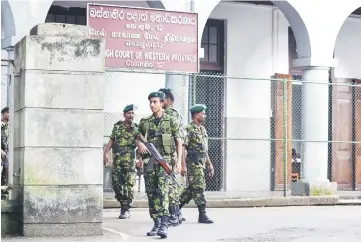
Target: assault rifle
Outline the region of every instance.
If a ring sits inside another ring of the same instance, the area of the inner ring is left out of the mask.
[[[153,143],[150,143],[146,141],[144,137],[143,138],[142,135],[140,136],[144,144],[147,148],[151,154],[150,153],[151,157],[148,163],[147,167],[147,171],[150,172],[153,170],[153,167],[156,161],[163,169],[172,179],[177,185],[179,188],[180,186],[178,183],[174,174],[170,168],[167,164],[164,159],[156,148]]]

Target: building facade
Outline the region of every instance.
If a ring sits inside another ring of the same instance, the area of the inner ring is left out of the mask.
[[[138,103],[138,118],[149,113],[146,97],[149,92],[165,86],[171,87],[176,92],[176,105],[187,121],[190,99],[207,104],[209,108],[207,126],[211,138],[210,145],[211,156],[216,168],[216,178],[209,182],[208,190],[216,191],[259,192],[282,189],[283,179],[283,145],[273,140],[284,137],[284,125],[279,120],[286,120],[288,127],[289,150],[294,147],[301,155],[302,177],[313,182],[336,182],[339,189],[355,190],[361,188],[361,143],[361,121],[356,117],[361,117],[361,93],[356,85],[361,81],[361,0],[335,1],[315,0],[311,6],[309,2],[299,0],[277,1],[251,1],[187,0],[181,1],[164,0],[156,1],[100,2],[106,4],[163,9],[177,11],[189,11],[198,13],[198,41],[200,49],[199,74],[192,77],[158,74],[133,73],[112,71],[107,72],[105,109],[106,135],[110,133],[111,125],[119,119],[120,110],[126,103]],[[86,25],[86,1],[45,1],[2,1],[2,59],[12,58],[14,44],[25,36],[33,26],[45,22],[55,22]],[[273,76],[301,80],[292,82],[289,88],[288,112],[284,113],[279,103],[278,94],[280,82],[270,80]],[[289,152],[289,177],[291,177],[291,152]]]

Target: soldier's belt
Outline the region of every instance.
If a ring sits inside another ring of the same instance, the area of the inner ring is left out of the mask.
[[[206,153],[202,153],[198,151],[193,149],[187,148],[186,151],[187,149],[187,154],[192,154],[190,155],[197,154],[198,157],[201,158],[205,158],[203,159],[207,158],[207,154]]]
[[[135,149],[134,147],[130,146],[116,146],[113,151],[115,152],[113,153],[123,153],[128,151],[129,152],[134,151]]]
[[[136,172],[136,168],[134,167],[124,167],[123,169],[129,172]]]
[[[187,149],[187,158],[193,162],[198,165],[199,164],[204,164],[206,160],[206,154],[198,152],[198,151],[191,149]]]
[[[120,166],[112,167],[115,169],[117,169],[128,172],[135,172],[136,170],[135,165],[134,167],[124,166],[123,167],[120,163]]]
[[[151,130],[149,131],[148,132],[148,137],[152,138],[153,137],[161,137],[163,133],[161,131],[157,131]]]

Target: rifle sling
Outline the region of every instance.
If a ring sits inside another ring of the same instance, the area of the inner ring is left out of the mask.
[[[147,169],[148,172],[152,172],[153,171],[153,167],[155,163],[155,156],[152,156],[148,162]]]

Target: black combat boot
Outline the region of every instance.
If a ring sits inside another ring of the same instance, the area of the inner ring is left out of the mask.
[[[178,226],[179,223],[178,218],[177,211],[175,206],[169,206],[169,211],[170,215],[168,221],[168,225],[169,227],[173,227]]]
[[[161,219],[161,225],[157,233],[157,235],[161,237],[163,240],[163,238],[167,238],[168,224],[168,216],[162,216]]]
[[[205,205],[200,205],[198,206],[199,214],[198,223],[212,224],[213,222],[214,221],[210,220],[206,214],[206,210],[205,209],[206,205],[204,204]]]
[[[124,216],[124,211],[125,213],[124,209],[124,205],[121,204],[120,215],[119,214],[119,219],[122,219],[122,216]]]
[[[161,218],[159,217],[155,219],[153,219],[154,221],[154,225],[151,231],[149,232],[147,232],[147,236],[156,236],[159,229],[161,225]]]
[[[181,210],[185,204],[186,203],[180,203],[178,211],[180,211],[178,213],[180,218],[179,219],[180,223],[184,222],[185,221],[187,220],[182,216]]]
[[[123,209],[123,211],[119,217],[119,219],[126,219],[130,218],[130,206],[128,205],[124,205],[122,209]]]
[[[182,218],[183,220],[179,205],[176,205],[175,208],[178,219],[178,223],[179,225],[182,224]]]

